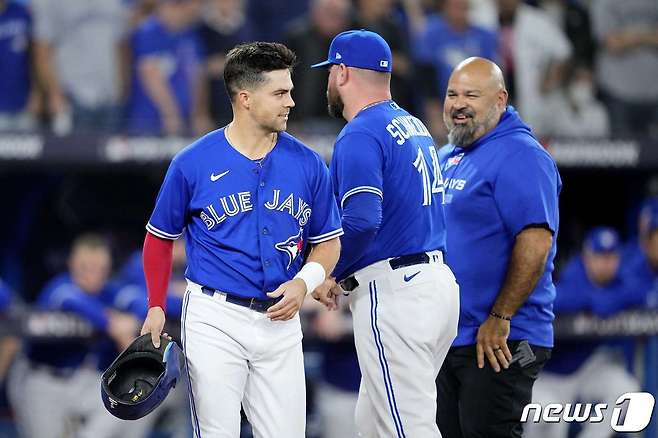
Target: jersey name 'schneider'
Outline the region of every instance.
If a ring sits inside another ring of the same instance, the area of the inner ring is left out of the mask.
[[[445,248],[445,219],[443,209],[443,184],[436,147],[430,133],[420,120],[410,114],[393,101],[384,101],[364,109],[342,130],[337,139],[331,166],[332,179],[338,204],[342,209],[350,197],[358,193],[372,193],[382,198],[382,222],[376,237],[362,258],[345,270],[344,275],[348,275],[374,262],[392,257]]]

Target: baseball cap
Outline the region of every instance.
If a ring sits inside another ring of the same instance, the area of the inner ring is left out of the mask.
[[[618,252],[621,246],[620,236],[613,228],[601,226],[592,229],[588,233],[585,240],[585,247],[594,253],[600,254],[603,253]]]
[[[377,33],[362,29],[345,31],[337,35],[331,42],[327,60],[313,65],[310,68],[325,67],[334,64],[343,64],[349,67],[353,67],[384,72],[392,72],[392,55],[390,47],[384,39]]]
[[[647,233],[652,231],[658,228],[658,197],[648,197],[643,203],[640,213],[640,224],[641,232]]]

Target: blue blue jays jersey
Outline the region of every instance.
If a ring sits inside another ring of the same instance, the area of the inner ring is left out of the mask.
[[[27,103],[30,85],[30,66],[29,47],[32,31],[32,20],[28,11],[25,6],[10,1],[6,5],[4,11],[0,11],[0,112],[6,112],[10,113],[22,111]]]
[[[70,312],[89,322],[97,332],[104,333],[108,324],[108,310],[113,307],[115,291],[111,285],[106,286],[96,295],[88,294],[77,286],[67,272],[55,277],[47,283],[37,299],[35,306],[38,310]],[[27,345],[27,355],[31,361],[56,367],[72,368],[81,365],[91,354],[97,361],[100,346],[107,340],[104,336],[89,342],[83,341],[68,341],[55,344],[43,343],[31,343]]]
[[[222,128],[206,135],[176,155],[172,161],[157,198],[155,208],[147,226],[148,231],[161,238],[176,239],[185,231],[187,260],[186,277],[199,284],[246,297],[269,299],[265,294],[274,290],[282,283],[293,278],[301,267],[306,243],[317,244],[340,236],[342,232],[338,210],[332,194],[328,169],[319,155],[285,132],[279,134],[275,147],[262,161],[256,162],[243,155],[230,145]]]
[[[561,181],[555,162],[534,138],[528,126],[523,123],[511,105],[502,116],[496,127],[467,148],[448,145],[440,151],[441,166],[445,180],[446,218],[449,231],[447,263],[453,271],[460,286],[460,316],[457,336],[453,344],[457,346],[474,344],[478,328],[486,320],[505,279],[516,235],[529,225],[546,225],[555,236],[543,273],[531,295],[512,318],[510,340],[526,339],[532,344],[544,347],[553,346],[552,306],[555,295],[555,287],[552,281],[553,262],[556,252],[556,241],[559,222],[558,203]]]
[[[331,172],[335,195],[341,210],[350,196],[365,192],[374,194],[382,198],[382,223],[376,236],[362,257],[339,275],[344,277],[377,261],[403,255],[445,248],[446,232],[443,208],[443,185],[436,148],[429,132],[422,122],[392,101],[385,101],[363,109],[343,129],[337,138],[331,165]]]

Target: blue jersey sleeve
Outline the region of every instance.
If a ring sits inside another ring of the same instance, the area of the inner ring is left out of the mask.
[[[104,306],[96,297],[88,295],[81,291],[71,284],[63,284],[53,290],[52,293],[47,295],[46,302],[41,303],[43,308],[47,310],[58,310],[66,312],[72,312],[90,322],[95,329],[102,330],[106,329],[108,322],[108,318]]]
[[[558,198],[559,176],[554,162],[544,153],[538,149],[524,148],[520,151],[515,153],[505,161],[505,168],[500,171],[495,181],[494,196],[500,215],[505,225],[512,235],[516,235],[526,227],[530,225],[540,225],[545,224],[555,235],[558,225]]]
[[[315,244],[335,238],[343,234],[341,223],[340,216],[333,193],[329,172],[327,167],[318,155],[316,157],[316,178],[315,191],[313,199],[313,207],[309,225],[309,235],[308,239],[309,243]]]
[[[148,297],[146,289],[140,285],[136,284],[124,284],[116,287],[116,291],[112,295],[110,305],[120,311],[130,313],[137,318],[142,320],[145,319],[148,311]]]
[[[175,158],[171,163],[157,197],[154,210],[146,227],[147,230],[158,237],[166,239],[174,240],[178,238],[182,235],[186,222],[191,190],[188,182],[180,168],[178,160]]]
[[[363,133],[351,133],[344,136],[337,142],[332,163],[332,178],[342,210],[347,199],[354,194],[365,192],[373,193],[383,199],[383,178],[384,156],[380,143],[373,136]]]
[[[352,266],[361,259],[369,246],[376,236],[381,224],[382,218],[382,199],[371,193],[364,192],[351,197],[346,201],[342,216],[343,228],[345,233],[342,239],[341,246],[341,254],[338,262],[333,272],[333,276],[339,281],[345,278],[347,273],[352,272]]]
[[[135,32],[132,41],[132,52],[135,59],[137,60],[151,56],[157,56],[166,51],[166,40],[156,27],[147,27],[143,26]],[[146,24],[151,24],[147,22]]]

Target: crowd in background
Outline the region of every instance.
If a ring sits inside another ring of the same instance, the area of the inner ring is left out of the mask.
[[[380,33],[390,43],[394,55],[392,93],[397,102],[425,120],[439,141],[446,137],[440,110],[450,70],[468,56],[480,56],[495,60],[503,69],[512,102],[542,140],[557,137],[642,137],[658,135],[658,83],[653,79],[658,67],[658,7],[654,1],[576,0],[305,0],[274,2],[263,0],[0,0],[0,130],[48,129],[61,136],[77,130],[97,133],[109,131],[137,135],[199,135],[228,123],[231,108],[223,84],[223,65],[226,53],[237,43],[259,39],[286,42],[301,60],[294,76],[296,108],[290,121],[329,123],[323,93],[327,72],[310,70],[309,65],[325,56],[331,37],[348,28],[366,28]]]
[[[503,69],[511,100],[541,139],[658,137],[658,3],[654,0],[352,0],[0,0],[0,131],[49,132],[62,137],[74,133],[196,136],[225,125],[231,118],[231,108],[223,82],[225,54],[238,43],[257,39],[282,41],[296,52],[300,63],[294,73],[296,107],[291,112],[291,129],[337,130],[343,123],[328,117],[325,98],[326,72],[308,67],[326,57],[329,42],[339,31],[363,27],[381,33],[393,50],[392,94],[395,100],[425,121],[440,145],[446,137],[441,108],[451,68],[470,55],[494,59]],[[0,282],[0,309],[6,312],[21,306],[77,312],[103,334],[92,342],[56,346],[5,339],[0,346],[0,373],[18,430],[29,436],[49,436],[52,431],[85,431],[98,437],[122,433],[120,423],[110,423],[98,396],[82,404],[78,398],[138,329],[146,311],[146,293],[140,253],[113,266],[111,246],[103,237],[84,235],[72,243],[66,271],[50,280],[34,300]],[[555,313],[589,312],[605,318],[631,307],[658,307],[658,201],[650,199],[642,207],[638,231],[596,228],[583,239],[583,250],[560,269]],[[349,310],[327,313],[309,303],[304,310],[306,362],[311,404],[308,436],[329,438],[350,436],[360,376],[353,344]],[[539,403],[561,397],[603,400],[640,387],[626,341],[556,346],[553,358],[535,388]],[[185,381],[164,410],[168,414],[149,417],[142,430],[134,427],[127,436],[147,436],[151,428],[166,432],[163,436],[190,436]],[[171,322],[180,318],[185,253],[178,244],[167,312]],[[554,428],[530,436],[562,437]],[[594,376],[611,384],[586,383],[582,376]],[[604,437],[604,432],[584,430],[582,436]],[[638,236],[623,245],[618,234]],[[98,424],[88,419],[100,414]]]

